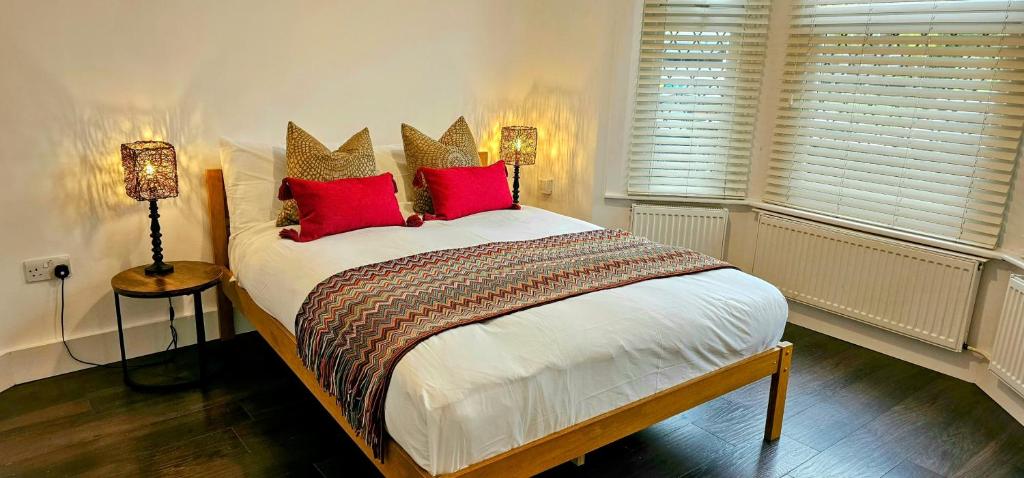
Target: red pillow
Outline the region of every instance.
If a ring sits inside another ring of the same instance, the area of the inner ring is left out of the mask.
[[[281,200],[294,198],[298,209],[300,232],[290,229],[281,230],[280,236],[299,242],[307,242],[329,235],[370,227],[404,225],[405,223],[399,208],[394,180],[389,172],[378,176],[341,179],[325,182],[311,181],[298,178],[285,178],[278,195]]]
[[[427,187],[432,201],[434,213],[438,218],[448,220],[486,211],[512,208],[513,203],[507,180],[507,174],[504,163],[497,162],[489,166],[479,167],[457,167],[438,169],[423,167],[418,170],[416,180]]]

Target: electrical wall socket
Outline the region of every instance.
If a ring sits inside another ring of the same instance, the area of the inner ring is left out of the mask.
[[[539,189],[541,194],[546,195],[551,195],[553,192],[553,178],[541,178],[539,182]]]
[[[56,278],[54,274],[54,267],[62,264],[70,267],[70,259],[68,255],[62,255],[50,257],[32,259],[23,261],[25,278],[26,282],[34,282],[51,280]]]

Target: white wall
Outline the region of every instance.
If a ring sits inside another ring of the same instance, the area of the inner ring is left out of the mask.
[[[210,259],[201,171],[218,165],[216,142],[221,136],[281,144],[287,121],[292,120],[326,141],[340,142],[367,125],[376,144],[400,143],[399,124],[404,121],[437,135],[462,113],[475,126],[481,146],[494,152],[500,125],[522,122],[539,126],[542,144],[538,164],[524,169],[524,201],[585,218],[591,216],[594,166],[602,153],[601,139],[622,126],[608,124],[609,90],[617,88],[622,65],[614,56],[633,4],[615,0],[545,0],[240,1],[17,0],[5,2],[0,23],[0,156],[4,187],[0,189],[0,251],[0,365],[0,387],[75,368],[60,353],[56,283],[24,283],[21,261],[35,257],[70,253],[74,277],[67,282],[67,332],[82,357],[110,362],[118,355],[109,278],[120,269],[149,262],[147,207],[124,197],[118,149],[122,142],[152,138],[170,141],[178,148],[181,196],[160,202],[167,259]],[[138,325],[129,340],[136,354],[154,351],[166,339],[164,303],[129,300],[124,309],[128,324]],[[540,176],[555,178],[554,195],[543,198],[533,192]],[[179,317],[188,319],[191,304],[177,301]]]

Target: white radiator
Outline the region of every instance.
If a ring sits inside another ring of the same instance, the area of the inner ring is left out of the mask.
[[[663,206],[640,204],[633,204],[632,209],[632,233],[647,238],[657,243],[685,247],[719,259],[723,259],[729,212],[725,209]]]
[[[1009,283],[996,336],[992,359],[988,368],[1004,382],[1018,393],[1024,397],[1024,276],[1012,276]]]
[[[790,299],[955,351],[962,350],[972,313],[983,260],[971,257],[811,222],[762,212],[759,216],[753,274],[775,285]]]

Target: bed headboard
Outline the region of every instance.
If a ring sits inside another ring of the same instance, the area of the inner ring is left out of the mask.
[[[229,211],[227,206],[224,180],[222,169],[207,169],[205,178],[207,189],[210,235],[215,263],[230,270],[228,254],[228,242],[230,235]],[[232,304],[224,292],[225,284],[221,284],[217,289],[217,298],[220,339],[231,339],[235,334]],[[479,154],[480,164],[485,166],[489,164],[489,153],[482,150]]]
[[[229,228],[228,211],[224,184],[223,173],[221,169],[211,169],[206,171],[206,180],[211,243],[213,249],[214,263],[229,270],[228,255],[228,240],[230,233]],[[224,290],[227,285],[222,282],[216,289],[219,330],[221,340],[231,339],[235,335],[233,307]]]

